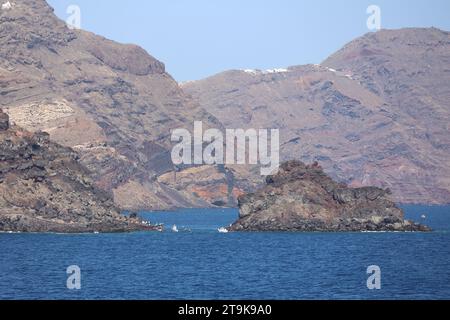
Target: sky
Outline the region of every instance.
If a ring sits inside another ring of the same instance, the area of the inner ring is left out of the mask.
[[[377,5],[381,10],[381,28],[394,29],[408,27],[436,27],[450,32],[450,0],[289,0],[142,0],[48,0],[58,16],[65,21],[69,17],[67,10],[70,4],[79,6],[81,14],[81,28],[122,43],[131,43],[140,45],[156,58],[165,63],[167,71],[178,81],[198,80],[229,69],[271,69],[311,63],[319,63],[350,41],[370,31],[366,23],[369,16],[366,12],[369,5]]]

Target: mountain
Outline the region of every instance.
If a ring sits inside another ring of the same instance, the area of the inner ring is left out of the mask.
[[[265,186],[253,194],[248,194],[239,198],[240,218],[228,229],[232,231],[305,231],[312,232],[385,231],[429,231],[428,227],[405,220],[402,212],[389,197],[390,191],[374,187],[350,188],[334,181],[326,175],[318,164],[308,165],[298,161],[290,161],[283,164],[277,174],[267,177]]]
[[[0,232],[57,232],[64,233],[97,232],[118,232],[142,230],[152,230],[156,228],[144,223],[137,218],[128,218],[120,214],[109,195],[94,186],[88,170],[79,163],[77,153],[71,149],[51,142],[47,133],[40,132],[34,134],[16,127],[10,127],[8,116],[0,110]]]
[[[11,9],[0,9],[0,107],[9,115],[12,122],[26,130],[48,132],[52,141],[74,149],[79,153],[81,162],[92,172],[96,186],[113,193],[116,204],[125,209],[164,209],[175,207],[206,206],[210,204],[197,197],[186,198],[181,191],[158,181],[157,177],[174,170],[170,156],[172,145],[170,140],[171,130],[177,128],[191,129],[195,120],[202,120],[205,126],[220,127],[220,122],[185,95],[175,80],[166,72],[163,64],[136,45],[120,44],[82,30],[71,30],[53,14],[53,9],[43,0],[14,0]]]
[[[450,203],[449,100],[449,33],[435,29],[416,29],[386,30],[366,35],[350,43],[320,65],[294,66],[286,69],[229,71],[201,80],[179,85],[165,70],[164,64],[136,45],[120,44],[83,30],[71,30],[53,14],[53,9],[43,0],[15,0],[10,8],[0,9],[0,107],[7,113],[14,124],[29,131],[49,133],[51,141],[73,149],[79,154],[81,164],[91,172],[95,186],[113,194],[115,204],[126,210],[165,209],[179,207],[236,206],[239,195],[256,190],[265,181],[255,166],[173,166],[171,159],[171,130],[178,128],[192,129],[194,121],[203,121],[204,128],[280,128],[282,160],[296,159],[306,162],[318,161],[333,178],[355,187],[372,185],[391,189],[396,201],[406,203]]]
[[[318,161],[327,173],[335,179],[355,187],[372,185],[392,190],[395,201],[403,203],[450,203],[450,137],[449,133],[450,107],[450,33],[432,28],[419,29],[384,30],[366,35],[353,41],[319,65],[292,66],[286,69],[262,70],[233,70],[224,72],[202,80],[189,82],[182,85],[183,90],[191,95],[205,109],[222,122],[225,128],[280,128],[281,157],[284,160],[296,159],[305,162]],[[253,186],[259,183],[255,177]]]

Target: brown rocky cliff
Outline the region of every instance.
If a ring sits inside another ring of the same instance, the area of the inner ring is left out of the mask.
[[[213,174],[211,181],[191,174],[193,168],[187,168],[182,184],[166,177],[172,176],[170,131],[175,128],[190,128],[195,120],[202,120],[206,126],[221,128],[280,128],[281,156],[283,160],[298,159],[305,162],[319,161],[329,175],[353,186],[375,186],[392,189],[394,200],[404,203],[450,203],[449,139],[448,130],[450,97],[448,87],[449,33],[438,29],[385,30],[356,39],[320,65],[296,66],[286,70],[258,71],[230,71],[199,81],[187,83],[181,88],[165,70],[164,64],[137,46],[120,44],[82,30],[69,30],[63,21],[56,18],[51,7],[43,0],[16,0],[12,9],[0,11],[0,105],[16,124],[30,131],[47,131],[52,141],[72,148],[79,153],[81,162],[92,172],[95,185],[114,194],[115,203],[125,209],[166,209],[174,207],[195,207],[236,202],[235,195],[256,189],[263,181],[256,168],[225,168],[234,176]],[[205,167],[202,172],[218,169]],[[218,191],[210,195],[205,189]]]
[[[31,133],[16,127],[9,128],[8,116],[0,110],[0,232],[58,232],[62,233],[97,232],[120,232],[140,230],[151,230],[155,228],[145,224],[137,218],[132,219],[122,216],[114,204],[110,195],[94,186],[87,170],[78,162],[78,156],[72,149],[64,147],[50,141],[48,133]]]
[[[427,227],[404,220],[403,212],[390,198],[390,192],[376,187],[350,188],[345,185],[336,182],[326,175],[318,164],[306,165],[298,161],[289,161],[282,165],[277,175],[267,177],[266,185],[255,193],[242,196],[239,199],[240,219],[229,228],[233,231],[352,231],[429,231]]]
[[[170,140],[171,130],[177,128],[191,128],[195,120],[202,120],[205,126],[220,127],[216,119],[186,96],[177,83],[165,70],[164,64],[150,55],[143,49],[135,45],[120,44],[83,30],[71,30],[53,14],[53,9],[43,0],[16,0],[10,10],[0,12],[0,105],[10,117],[12,122],[30,131],[44,131],[49,133],[52,141],[75,149],[80,155],[80,161],[93,173],[94,183],[105,191],[113,192],[116,204],[125,209],[165,209],[177,206],[200,206],[203,201],[188,199],[175,188],[158,182],[157,177],[173,169],[170,154],[172,144]]]
[[[183,89],[197,99],[201,105],[215,116],[228,128],[280,128],[280,151],[282,160],[300,160],[307,163],[318,161],[330,176],[353,186],[375,186],[391,189],[396,203],[450,204],[450,137],[448,130],[450,115],[450,33],[432,28],[384,30],[355,39],[320,65],[293,66],[283,70],[235,70],[223,72],[205,79],[184,84]]]

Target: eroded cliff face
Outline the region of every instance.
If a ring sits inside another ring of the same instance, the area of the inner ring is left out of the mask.
[[[0,10],[0,105],[15,124],[33,132],[44,131],[50,133],[50,140],[78,151],[81,163],[91,171],[96,186],[114,195],[115,203],[123,209],[167,209],[175,207],[235,206],[240,193],[255,191],[264,181],[255,166],[228,166],[224,168],[207,166],[174,168],[170,156],[172,145],[169,135],[175,127],[191,130],[195,120],[202,120],[205,127],[224,128],[280,128],[282,160],[296,159],[306,162],[318,161],[332,177],[356,187],[373,185],[392,189],[394,200],[404,203],[450,203],[450,160],[448,127],[450,112],[449,72],[450,52],[449,33],[435,29],[385,30],[356,39],[320,65],[295,66],[287,69],[230,71],[199,81],[189,82],[180,87],[165,70],[164,64],[137,46],[120,44],[82,30],[69,30],[63,21],[56,18],[51,7],[43,0],[15,0],[9,10]]]
[[[255,193],[242,196],[239,199],[240,219],[229,228],[233,231],[323,231],[327,232],[356,231],[429,231],[427,227],[405,220],[402,212],[390,198],[390,191],[374,187],[352,188],[334,181],[324,173],[323,169],[318,164],[308,165],[298,161],[289,161],[282,165],[278,174],[267,177],[266,185]]]
[[[318,161],[332,177],[356,187],[361,186],[375,186],[391,189],[395,200],[402,203],[429,203],[444,204],[450,202],[450,138],[448,125],[450,118],[450,33],[436,29],[418,29],[384,30],[366,35],[351,42],[320,65],[293,66],[286,69],[266,70],[237,70],[227,71],[202,80],[185,83],[182,87],[228,128],[276,128],[280,130],[281,156],[283,160],[300,160],[307,163]]]
[[[198,206],[199,202],[192,202],[175,189],[157,181],[158,176],[173,170],[170,154],[172,144],[170,140],[171,130],[177,128],[191,129],[195,120],[203,121],[205,127],[221,127],[215,118],[187,98],[176,82],[165,70],[164,64],[137,46],[120,44],[82,30],[70,30],[63,21],[56,18],[51,7],[43,0],[15,0],[11,9],[0,11],[0,105],[15,124],[33,132],[42,131],[48,132],[52,141],[72,148],[80,154],[80,161],[93,173],[94,183],[105,191],[113,192],[117,205],[127,209],[165,209],[177,206]]]
[[[31,133],[14,126],[10,127],[7,115],[0,110],[0,232],[58,232],[63,233],[96,232],[121,232],[141,230],[151,230],[155,228],[145,224],[137,218],[130,219],[121,215],[109,194],[95,187],[87,169],[79,163],[78,156],[73,150],[50,141],[48,133]]]

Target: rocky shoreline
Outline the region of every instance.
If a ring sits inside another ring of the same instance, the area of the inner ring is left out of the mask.
[[[282,165],[278,174],[267,178],[265,186],[255,193],[244,195],[239,198],[240,217],[229,229],[229,231],[288,231],[311,232],[350,232],[371,231],[412,232],[416,231],[423,232],[432,231],[426,226],[412,222],[404,219],[403,211],[390,200],[390,191],[374,187],[350,188],[343,184],[337,183],[327,176],[318,164],[308,165],[298,161],[289,161]]]
[[[48,134],[40,132],[34,134],[17,127],[10,127],[8,115],[0,111],[0,232],[69,233],[90,233],[97,232],[102,233],[117,232],[148,231],[157,230],[158,227],[150,225],[137,217],[124,217],[114,204],[110,194],[95,187],[87,169],[79,163],[77,154],[73,150],[50,141]]]

